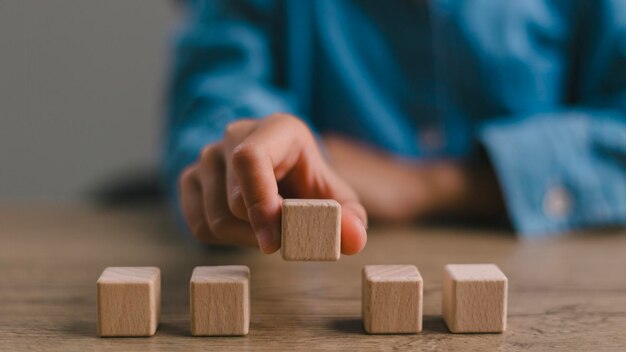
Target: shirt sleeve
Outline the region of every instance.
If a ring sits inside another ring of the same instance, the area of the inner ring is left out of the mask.
[[[578,2],[577,30],[572,36],[571,61],[575,69],[567,88],[574,101],[560,110],[530,113],[490,120],[480,129],[479,138],[485,146],[498,176],[512,222],[519,233],[529,236],[561,232],[580,228],[604,226],[618,226],[626,224],[626,49],[626,23],[622,20],[626,9],[626,1],[601,0],[590,2]]]
[[[204,146],[220,139],[226,126],[237,118],[256,118],[277,112],[296,113],[293,100],[287,90],[281,87],[274,65],[277,53],[275,39],[278,13],[270,1],[259,2],[226,0],[208,0],[202,1],[190,0],[182,3],[184,12],[183,21],[174,42],[174,57],[168,95],[168,124],[165,131],[167,140],[164,156],[163,173],[169,195],[175,199],[179,175],[185,167],[195,161]]]

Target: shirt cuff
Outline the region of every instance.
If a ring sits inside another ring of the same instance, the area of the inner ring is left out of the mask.
[[[479,129],[479,138],[487,151],[501,186],[511,221],[517,232],[525,237],[534,237],[562,232],[573,229],[593,226],[622,224],[626,223],[626,173],[618,160],[598,151],[598,142],[604,140],[607,132],[614,133],[616,127],[626,133],[625,126],[617,121],[623,117],[610,113],[570,111],[491,120]]]

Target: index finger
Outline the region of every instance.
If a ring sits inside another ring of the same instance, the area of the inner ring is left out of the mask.
[[[311,134],[302,122],[292,117],[269,117],[259,125],[257,129],[232,150],[231,154],[233,171],[241,190],[241,194],[247,209],[249,221],[257,237],[261,250],[265,253],[272,253],[280,248],[280,222],[282,198],[278,193],[277,172],[281,174],[293,168],[302,155],[303,145],[303,134]]]

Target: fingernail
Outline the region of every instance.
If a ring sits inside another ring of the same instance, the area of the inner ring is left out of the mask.
[[[368,228],[359,218],[359,222],[361,226],[362,234],[366,236],[367,236],[367,228]]]
[[[266,253],[270,252],[274,242],[274,239],[272,234],[270,230],[262,229],[256,232],[256,234],[257,240],[259,244],[260,248],[262,252]]]
[[[365,247],[368,239],[367,229],[367,225],[363,224],[362,220],[361,223],[361,232],[363,240],[361,250]]]

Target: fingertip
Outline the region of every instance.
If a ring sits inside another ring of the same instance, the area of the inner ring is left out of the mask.
[[[280,240],[275,235],[272,230],[268,229],[261,229],[257,231],[256,230],[255,234],[260,249],[262,253],[267,254],[271,254],[277,251],[280,247]]]
[[[275,245],[269,245],[271,246],[260,247],[262,253],[265,254],[272,254],[279,250],[280,248],[279,246]]]
[[[367,243],[367,234],[365,226],[360,218],[351,212],[343,212],[341,223],[341,252],[346,255],[352,255],[361,252]]]
[[[272,254],[276,252],[280,249],[280,245],[277,243],[272,243],[265,246],[261,247],[260,248],[262,253],[265,254]]]
[[[352,201],[342,205],[342,211],[345,213],[349,213],[355,216],[360,222],[364,229],[367,229],[368,223],[368,218],[367,213],[364,207],[360,203],[356,201]]]

